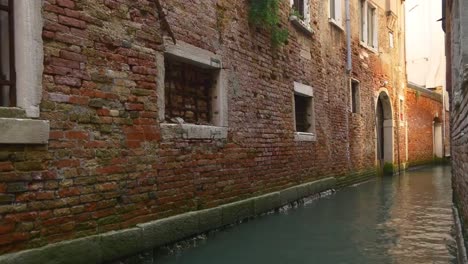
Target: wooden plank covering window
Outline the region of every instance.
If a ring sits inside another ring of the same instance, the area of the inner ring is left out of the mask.
[[[16,106],[16,81],[15,60],[14,56],[15,52],[14,47],[14,0],[0,0],[0,76],[0,106],[7,107],[12,107]]]

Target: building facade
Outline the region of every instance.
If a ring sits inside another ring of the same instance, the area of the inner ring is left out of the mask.
[[[204,1],[56,0],[34,1],[0,1],[2,41],[2,62],[0,128],[0,253],[6,253],[115,230],[125,230],[138,224],[187,212],[210,208],[331,176],[342,186],[373,177],[381,169],[404,168],[408,159],[404,41],[404,3],[397,0],[356,1],[326,0],[278,1],[278,25],[269,26],[253,23],[249,16],[253,7],[248,1],[208,0]],[[275,43],[286,30],[289,34],[285,43]],[[273,13],[276,1],[261,0],[270,5]]]
[[[468,136],[466,132],[467,120],[466,116],[467,102],[466,88],[468,87],[468,17],[465,15],[468,11],[468,5],[467,1],[457,0],[449,0],[445,2],[445,21],[444,26],[446,34],[447,78],[447,87],[451,95],[451,114],[452,118],[451,125],[452,146],[451,150],[453,170],[452,171],[453,178],[452,183],[454,191],[454,199],[459,210],[460,216],[465,228],[468,221],[468,186],[466,181],[467,169],[466,164],[468,160],[467,145]],[[465,236],[467,231],[464,231]]]

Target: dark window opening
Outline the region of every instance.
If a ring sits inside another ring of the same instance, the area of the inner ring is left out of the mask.
[[[175,123],[175,118],[182,118],[185,123],[197,124],[202,125],[207,125],[211,123],[211,94],[213,89],[216,84],[215,77],[215,71],[198,67],[193,65],[166,58],[165,65],[165,118],[167,122]]]
[[[352,113],[359,113],[360,95],[359,86],[359,82],[354,80],[352,80],[351,83],[351,103]]]
[[[0,0],[0,72],[0,106],[5,107],[11,107],[16,106],[16,93],[15,86],[16,76],[15,71],[14,48],[14,9],[13,11],[14,0]]]
[[[295,107],[295,115],[296,131],[299,132],[309,132],[311,125],[309,121],[309,115],[308,110],[311,103],[311,97],[307,97],[298,95],[294,95]]]
[[[301,17],[303,19],[305,16],[305,9],[304,0],[294,0],[293,7],[293,9],[297,11]]]

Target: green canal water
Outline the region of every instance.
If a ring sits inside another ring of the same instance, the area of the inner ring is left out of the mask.
[[[176,250],[169,254],[158,255],[157,264],[183,263],[192,264],[205,264],[209,263],[224,264],[251,264],[265,263],[272,264],[329,263],[334,264],[399,263],[408,264],[425,263],[456,263],[456,244],[453,233],[452,202],[450,167],[442,166],[420,169],[408,172],[401,176],[385,177],[340,190],[335,193],[290,209],[263,216],[237,226],[210,235],[204,239],[197,240],[192,247]]]

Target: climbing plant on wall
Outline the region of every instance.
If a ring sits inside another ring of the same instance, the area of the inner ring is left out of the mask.
[[[288,31],[280,27],[280,19],[279,12],[280,14],[279,6],[280,0],[250,0],[250,4],[249,19],[252,24],[270,31],[271,33],[271,40],[272,44],[276,47],[282,45],[287,41],[288,37]]]

